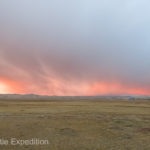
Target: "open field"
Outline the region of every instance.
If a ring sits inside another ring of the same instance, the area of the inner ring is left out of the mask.
[[[34,138],[43,139],[49,140],[50,144],[42,146],[32,146],[28,145],[22,146],[4,145],[0,145],[0,150],[68,150],[150,150],[150,100],[131,100],[133,101],[125,100],[95,100],[70,100],[62,100],[45,101],[39,100],[39,101],[0,100],[0,138],[7,139],[13,138],[22,139],[30,139]]]

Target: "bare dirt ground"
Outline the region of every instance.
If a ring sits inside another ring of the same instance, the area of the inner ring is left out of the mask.
[[[6,145],[0,144],[0,150],[150,150],[150,100],[135,100],[131,101],[125,100],[117,100],[107,101],[103,100],[95,101],[89,100],[57,101],[42,101],[6,100],[0,100],[0,139],[5,139],[9,140],[12,138],[21,139],[23,140],[35,138],[41,139],[50,141],[48,145],[22,145],[24,146],[17,145],[15,146],[10,144]]]

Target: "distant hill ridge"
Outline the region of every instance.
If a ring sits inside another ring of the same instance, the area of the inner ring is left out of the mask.
[[[98,100],[113,100],[118,99],[127,100],[144,99],[150,99],[150,96],[133,95],[128,95],[118,96],[120,95],[112,96],[107,95],[109,96],[46,96],[31,94],[22,95],[20,94],[0,94],[0,99],[3,100],[23,100],[21,99],[26,100],[93,100],[91,99]]]

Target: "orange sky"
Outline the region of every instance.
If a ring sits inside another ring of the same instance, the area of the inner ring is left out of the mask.
[[[44,95],[50,95],[69,96],[92,95],[122,95],[126,94],[133,95],[150,95],[150,90],[145,88],[134,87],[126,86],[128,85],[123,85],[118,82],[95,82],[91,83],[85,82],[77,82],[69,83],[69,87],[67,84],[67,81],[66,83],[62,83],[63,81],[58,79],[53,81],[53,85],[48,88],[50,89],[34,88],[32,89],[28,87],[23,83],[18,83],[8,79],[4,78],[0,78],[0,93],[3,94],[9,93],[26,94],[31,94],[29,93]],[[66,85],[66,87],[63,86]]]
[[[17,83],[14,81],[10,80],[6,78],[0,78],[0,93],[2,94],[17,93],[23,93],[21,86],[21,84]]]
[[[113,94],[118,95],[126,94],[133,95],[150,95],[150,90],[144,88],[134,87],[130,87],[130,86],[128,87],[127,85],[123,85],[117,82],[115,83],[109,83],[101,82],[97,82],[93,84],[93,85],[88,92],[90,96],[91,95],[105,95],[110,94],[115,95]]]

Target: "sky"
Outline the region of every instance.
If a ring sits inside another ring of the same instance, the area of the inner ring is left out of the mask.
[[[128,0],[124,1],[116,0],[34,0],[1,0],[0,3],[0,93],[34,94],[47,95],[69,96],[90,95],[150,95],[150,8],[149,10],[150,0]]]

